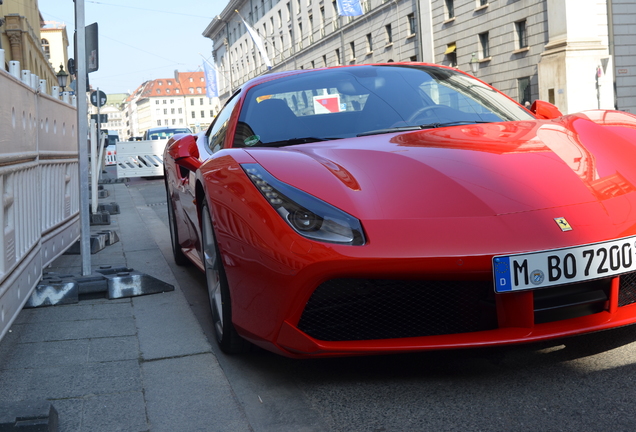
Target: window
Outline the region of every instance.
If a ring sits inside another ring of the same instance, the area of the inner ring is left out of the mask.
[[[158,104],[161,102],[158,100],[156,100],[155,103]]]
[[[166,93],[169,94],[171,90],[172,89],[167,88],[169,89],[166,89]]]
[[[386,43],[387,45],[392,44],[393,41],[392,36],[392,29],[391,24],[387,24],[385,27],[386,39]]]
[[[483,33],[479,34],[480,48],[480,58],[482,59],[486,59],[490,57],[489,46],[489,35],[488,31]]]
[[[189,79],[190,82],[193,82],[193,78],[191,76]]]
[[[195,111],[192,111],[191,114],[191,116],[193,119],[196,118]]]
[[[182,110],[184,110],[182,108],[178,108],[178,114],[182,114]]]
[[[174,104],[174,99],[170,99],[170,104]]]
[[[477,0],[477,5],[478,7],[487,6],[489,4],[489,0]]]
[[[298,32],[299,30],[298,37],[298,45],[299,49],[302,49],[303,45],[302,43],[303,35],[303,31],[302,24],[299,20],[298,25]]]
[[[313,59],[311,62],[311,68],[314,69],[315,69],[315,62]]]
[[[454,9],[454,0],[445,0],[445,10],[446,20],[454,19],[455,18]]]
[[[446,58],[448,63],[447,64],[452,67],[457,67],[456,43],[454,42],[449,44],[448,43],[445,53]]]
[[[165,99],[163,99],[162,102],[163,104],[167,104],[167,100]]]
[[[282,26],[283,19],[282,18],[282,10],[279,9],[278,12],[278,19],[279,23],[278,27],[281,28]]]
[[[210,117],[214,117],[213,110],[210,110]]]
[[[517,49],[522,49],[528,47],[527,33],[526,28],[526,20],[515,22],[515,26],[517,35]]]
[[[327,56],[325,55],[323,55],[323,63],[324,67],[327,67]]]
[[[373,52],[372,34],[370,33],[369,32],[366,36],[367,48],[367,52],[369,53]]]
[[[172,125],[175,125],[176,123],[176,119],[172,119],[171,121]]]
[[[47,60],[50,60],[50,45],[48,40],[44,38],[40,40],[42,41],[41,42],[42,48],[44,52],[45,56]]]
[[[164,115],[167,115],[167,109],[164,109],[163,112]]]
[[[158,85],[161,86],[163,85],[163,82],[161,81],[157,81]]]
[[[518,78],[518,102],[523,105],[527,103],[532,103],[531,98],[532,94],[531,89],[531,82],[530,77]]]
[[[353,42],[350,42],[350,48],[351,56],[351,60],[355,60],[356,56],[355,47],[355,42],[351,41]]]
[[[338,11],[337,4],[336,0],[334,0],[333,2],[332,0],[333,12],[333,26],[334,30],[338,28],[339,26],[339,15]]]
[[[336,61],[336,65],[340,65],[341,64],[340,53],[340,49],[336,49],[335,52]]]
[[[171,114],[175,114],[175,109],[173,108],[171,108]]]
[[[190,99],[190,105],[193,106],[194,104],[194,99]]]
[[[157,126],[161,126],[161,120],[157,120]]]
[[[416,22],[415,17],[413,13],[407,15],[407,18],[409,30],[409,36],[412,35],[414,35],[416,32]]]
[[[204,98],[199,98],[200,102],[200,105],[203,105],[204,103]]]
[[[204,110],[202,110],[200,111],[201,115],[201,118],[204,118],[205,117],[205,113]]]
[[[239,93],[237,93],[229,100],[221,110],[214,121],[208,133],[208,145],[212,152],[215,152],[223,148],[223,144],[229,123],[229,119],[234,108],[237,102],[240,98],[238,97]]]
[[[159,94],[160,94],[161,90],[160,92],[160,89],[156,89],[156,93]]]

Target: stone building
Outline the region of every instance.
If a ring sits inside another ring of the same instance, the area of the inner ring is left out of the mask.
[[[364,15],[356,17],[339,17],[336,0],[230,0],[224,10],[204,30],[203,35],[214,41],[213,51],[221,99],[227,98],[232,91],[251,78],[268,72],[264,60],[247,31],[245,22],[252,26],[261,39],[272,66],[271,71],[311,68],[348,64],[399,61],[421,61],[449,65],[470,73],[473,65],[477,77],[501,90],[520,103],[541,99],[554,103],[565,113],[598,108],[619,109],[636,113],[636,8],[633,0],[360,0]]]
[[[42,45],[41,29],[45,24],[38,9],[36,0],[4,0],[0,5],[0,47],[4,54],[4,60],[2,66],[5,70],[9,70],[9,61],[20,61],[20,70],[28,70],[40,78],[47,81],[47,92],[51,93],[51,86],[58,86],[55,71],[51,65]]]

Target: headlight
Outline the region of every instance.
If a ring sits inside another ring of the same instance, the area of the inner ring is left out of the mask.
[[[272,206],[295,231],[305,237],[319,241],[352,245],[365,245],[365,239],[360,221],[356,218],[317,198],[276,179],[258,164],[243,164],[242,167],[252,182]]]

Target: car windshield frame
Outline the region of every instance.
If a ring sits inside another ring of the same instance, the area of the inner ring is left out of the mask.
[[[456,126],[465,124],[532,120],[536,119],[527,110],[507,96],[476,79],[457,70],[430,65],[412,64],[370,65],[314,70],[275,79],[251,87],[246,93],[240,112],[232,147],[255,147],[296,145],[305,143],[431,128]]]

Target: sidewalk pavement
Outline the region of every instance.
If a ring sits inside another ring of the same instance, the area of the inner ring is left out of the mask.
[[[92,268],[97,269],[104,265],[132,268],[175,286],[175,291],[116,300],[99,299],[81,300],[76,304],[26,309],[22,310],[6,337],[0,343],[0,418],[15,403],[50,402],[59,415],[59,432],[135,431],[252,431],[251,427],[225,376],[158,245],[167,236],[153,237],[152,231],[169,229],[144,203],[138,192],[121,182],[103,185],[109,192],[108,202],[116,202],[120,209],[120,215],[111,215],[111,225],[93,227],[92,231],[115,230],[119,236],[119,241],[90,256]],[[62,255],[45,271],[80,275],[82,267],[81,255]],[[53,427],[48,429],[8,429],[18,431],[43,430],[54,431]]]

